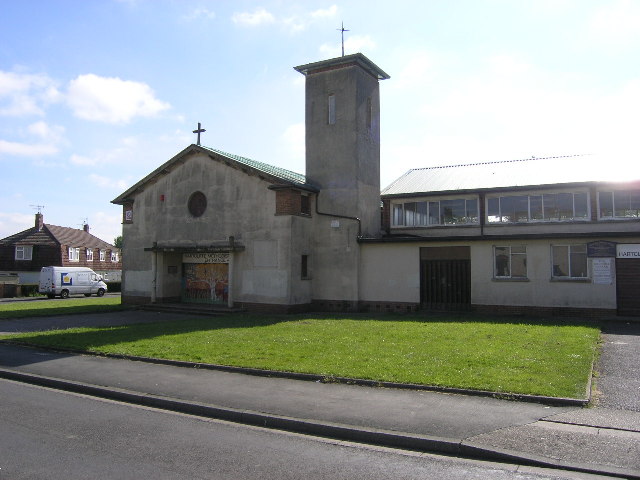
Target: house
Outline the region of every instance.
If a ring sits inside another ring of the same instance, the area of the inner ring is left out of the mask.
[[[84,225],[83,229],[76,229],[46,224],[42,213],[35,213],[35,226],[0,240],[0,274],[5,278],[18,277],[17,285],[38,285],[40,269],[44,266],[85,266],[91,268],[97,273],[101,274],[109,282],[119,282],[121,278],[122,265],[120,252],[116,247],[94,236],[89,233],[89,225]]]
[[[124,253],[122,286],[124,303],[185,302],[279,312],[318,310],[364,311],[468,310],[486,312],[605,316],[640,314],[640,302],[637,297],[640,255],[639,182],[605,182],[601,175],[587,176],[580,157],[540,159],[412,170],[380,192],[380,111],[379,82],[390,77],[361,53],[294,67],[305,76],[305,175],[197,144],[188,146],[112,201],[123,208]],[[560,176],[558,165],[566,160],[578,164]]]

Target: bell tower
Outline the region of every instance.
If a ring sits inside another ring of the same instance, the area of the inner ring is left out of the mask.
[[[391,78],[361,53],[294,67],[297,71],[306,76],[305,107],[306,178],[321,189],[316,204],[319,212],[340,216],[355,217],[360,219],[360,236],[378,236],[380,229],[380,111],[379,80]]]

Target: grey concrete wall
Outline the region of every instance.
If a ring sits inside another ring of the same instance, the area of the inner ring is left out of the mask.
[[[233,267],[234,299],[238,301],[261,303],[288,304],[292,302],[309,303],[310,288],[300,284],[299,277],[295,282],[291,272],[293,257],[306,247],[297,240],[292,244],[292,216],[275,216],[275,192],[268,189],[269,183],[212,159],[207,154],[190,154],[183,163],[136,195],[134,203],[133,223],[123,225],[124,247],[123,257],[125,274],[123,284],[124,296],[150,298],[153,285],[152,253],[143,250],[154,245],[177,247],[201,247],[227,241],[232,235],[237,243],[246,246],[244,251],[234,253]],[[158,253],[157,264],[157,294],[160,299],[180,296],[181,254]],[[201,191],[207,196],[207,209],[201,217],[195,218],[189,214],[187,207],[189,196],[195,191]],[[310,237],[311,220],[299,218],[296,238]],[[178,266],[178,274],[168,274],[168,266]]]
[[[355,220],[335,218],[315,215],[314,220],[313,255],[313,291],[312,296],[314,300],[333,300],[358,301],[358,282],[360,259],[360,246],[357,242],[358,225]]]
[[[421,247],[469,245],[471,254],[471,302],[475,305],[493,305],[616,309],[616,286],[615,277],[610,285],[597,284],[592,281],[560,281],[551,279],[551,245],[587,243],[598,239],[577,239],[491,241],[459,242],[439,242],[376,244],[362,244],[361,253],[360,300],[374,302],[420,302],[419,253]],[[513,281],[493,280],[493,246],[527,245],[527,281]],[[612,237],[607,240],[623,243],[640,243],[640,237],[633,239]],[[594,260],[588,259],[590,271]]]
[[[306,125],[306,174],[308,179],[322,188],[318,208],[323,212],[358,217],[362,220],[362,233],[369,236],[378,236],[380,229],[380,125],[379,120],[380,112],[379,89],[378,81],[358,67],[353,66],[312,74],[306,77],[305,121]],[[336,97],[336,122],[332,125],[328,124],[328,97],[331,93]],[[371,126],[367,125],[368,98],[371,98]]]

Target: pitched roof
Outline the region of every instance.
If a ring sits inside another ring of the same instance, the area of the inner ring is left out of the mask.
[[[47,224],[46,223],[40,231],[33,227],[0,240],[0,244],[9,245],[46,245],[55,242],[59,244],[74,247],[85,247],[105,249],[115,249],[113,245],[108,243],[81,229],[76,229]]]
[[[268,164],[218,150],[208,147],[203,146],[203,148],[222,156],[267,174],[285,181],[300,185],[306,185],[307,181],[305,175]]]
[[[248,168],[255,171],[260,172],[267,177],[267,180],[277,184],[284,184],[294,186],[305,190],[314,191],[318,191],[317,187],[307,181],[306,176],[289,170],[222,151],[208,147],[192,144],[156,169],[120,195],[110,202],[119,205],[131,200],[131,196],[139,189],[143,188],[146,183],[161,175],[165,175],[172,167],[176,163],[190,153],[199,152],[206,153],[212,158],[224,161],[241,168]]]
[[[608,171],[606,160],[596,155],[573,155],[504,161],[498,161],[413,169],[409,171],[382,190],[381,195],[386,196],[425,193],[435,193],[504,188],[548,186],[560,184],[571,184],[613,180],[613,176],[607,177],[607,173],[617,173]],[[636,178],[628,178],[629,181],[639,179],[636,173]]]
[[[58,242],[62,245],[66,245],[76,247],[89,247],[105,249],[113,249],[115,246],[98,238],[82,229],[75,229],[71,228],[45,224],[45,228],[47,228]]]

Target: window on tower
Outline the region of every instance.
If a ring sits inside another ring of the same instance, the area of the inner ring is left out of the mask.
[[[332,94],[328,96],[328,125],[332,125],[336,123],[336,114],[335,110],[336,106],[335,101],[335,96],[336,95]]]

